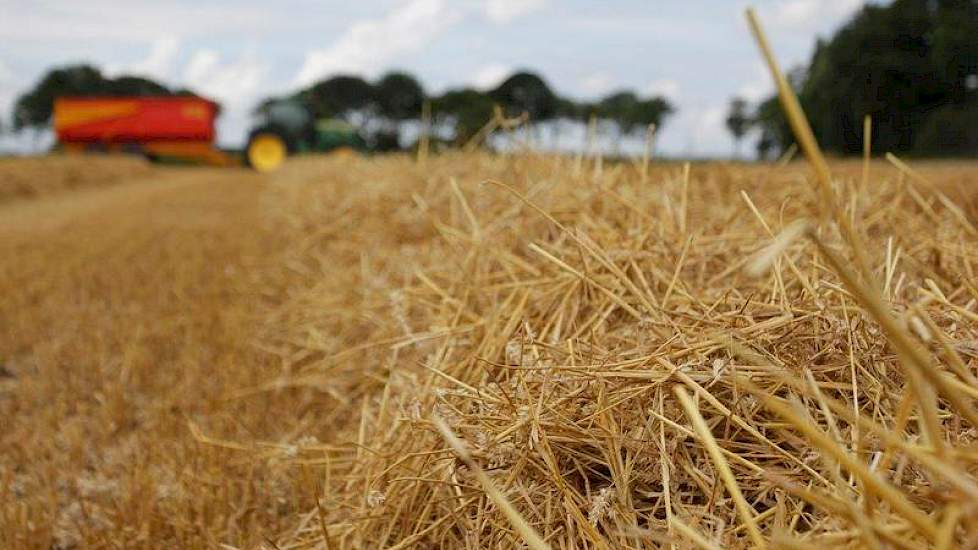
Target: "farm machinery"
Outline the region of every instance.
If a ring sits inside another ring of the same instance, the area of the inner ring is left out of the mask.
[[[351,125],[335,120],[316,120],[301,103],[287,100],[274,101],[263,105],[243,151],[236,153],[223,151],[216,146],[215,122],[219,112],[219,105],[209,100],[194,96],[162,96],[158,97],[63,97],[56,100],[54,106],[54,127],[59,146],[67,152],[117,152],[141,154],[152,160],[173,160],[221,166],[245,165],[263,172],[275,170],[290,154],[316,152],[320,153],[340,149],[365,151],[365,142]]]
[[[151,159],[170,158],[195,161],[217,165],[233,164],[233,160],[214,146],[215,133],[214,122],[218,113],[218,105],[206,99],[188,96],[162,97],[65,97],[56,99],[54,105],[54,128],[59,145],[67,152],[121,152],[142,154]]]
[[[316,120],[305,105],[298,101],[285,99],[268,102],[259,109],[257,123],[249,135],[244,156],[247,165],[259,171],[269,171],[280,165],[289,154],[315,152],[319,153],[342,150],[366,151],[366,144],[353,125],[334,119],[324,119]]]

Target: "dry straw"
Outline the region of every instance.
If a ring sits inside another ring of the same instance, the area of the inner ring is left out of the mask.
[[[563,159],[480,160],[480,170],[466,170],[494,186],[440,186],[438,170],[428,173],[430,195],[421,200],[438,231],[414,257],[420,265],[401,292],[411,301],[409,325],[433,338],[413,351],[421,368],[412,368],[401,346],[398,363],[381,378],[384,399],[364,409],[367,435],[356,442],[374,451],[349,465],[346,487],[359,492],[383,486],[386,507],[376,515],[350,516],[342,491],[335,493],[329,533],[355,547],[380,532],[381,546],[425,533],[428,543],[464,547],[506,546],[521,540],[533,546],[641,547],[670,536],[702,547],[764,546],[770,539],[787,546],[810,543],[914,545],[973,541],[978,534],[962,519],[972,512],[974,454],[968,450],[975,427],[973,365],[957,351],[975,335],[968,317],[978,296],[962,272],[971,272],[971,226],[966,213],[933,188],[907,203],[911,188],[868,179],[868,164],[848,181],[832,175],[752,13],[748,18],[781,92],[782,102],[815,175],[816,195],[804,195],[787,167],[766,176],[767,186],[754,183],[758,169],[663,167],[647,185],[647,165],[602,167],[599,157],[587,182],[578,156],[568,179]],[[324,356],[306,368],[352,374],[372,361]],[[939,337],[946,366],[908,328],[922,325]],[[898,236],[904,265],[897,269],[889,251],[881,269],[879,241]],[[901,270],[898,286],[882,294],[881,272]],[[396,403],[403,413],[398,421],[379,423]],[[928,249],[943,251],[939,266],[926,259]],[[743,193],[752,215],[729,199]],[[943,298],[920,301],[921,291]],[[803,220],[818,211],[818,226]]]
[[[358,258],[362,269],[339,283],[311,283],[269,328],[269,346],[278,350],[292,377],[310,377],[339,394],[325,405],[336,420],[325,427],[337,448],[307,462],[331,465],[332,485],[324,491],[324,528],[332,540],[345,547],[421,544],[449,547],[639,548],[667,544],[714,548],[780,546],[966,546],[978,543],[975,509],[976,352],[973,209],[954,204],[938,185],[909,186],[901,179],[930,180],[902,164],[870,173],[867,161],[832,166],[824,159],[752,13],[748,17],[773,73],[798,141],[815,174],[812,184],[802,166],[622,165],[525,153],[501,158],[447,155],[432,159],[421,174],[392,160],[361,165],[363,186],[351,191],[326,183],[328,174],[299,189],[281,189],[294,198],[286,218],[308,219],[304,211],[325,200],[341,210],[386,210],[385,219],[354,231],[338,221],[320,247],[298,251],[295,262],[316,265],[310,258]],[[321,529],[307,528],[280,539],[279,546],[309,546],[323,539]],[[362,494],[382,493],[382,505],[364,507]],[[384,296],[397,287],[396,307]],[[363,404],[354,415],[343,401]]]
[[[633,548],[661,545],[727,547],[834,545],[908,547],[966,545],[978,540],[972,517],[975,498],[976,292],[972,279],[975,239],[962,221],[975,219],[971,207],[948,208],[935,186],[911,190],[896,168],[876,164],[865,186],[863,162],[830,165],[830,205],[811,192],[804,166],[651,165],[644,184],[641,165],[607,165],[601,174],[574,168],[577,160],[518,153],[502,159],[478,155],[441,155],[418,173],[406,159],[359,162],[334,179],[332,164],[306,164],[309,184],[294,186],[294,175],[282,175],[282,219],[301,227],[321,207],[361,213],[357,221],[320,222],[316,245],[295,250],[294,264],[312,266],[307,290],[298,289],[268,328],[268,349],[277,349],[291,383],[329,393],[320,403],[329,421],[308,428],[335,448],[302,456],[304,463],[329,468],[330,483],[321,502],[328,537],[341,547],[424,545],[477,548],[514,546]],[[314,545],[324,536],[311,526],[278,538],[279,547]],[[924,166],[928,179],[943,177]]]

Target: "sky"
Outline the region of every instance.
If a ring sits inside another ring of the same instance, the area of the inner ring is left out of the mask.
[[[177,87],[188,87],[224,104],[218,130],[222,145],[239,145],[247,134],[250,110],[261,97],[288,92],[335,73],[358,74],[371,79],[395,68],[413,72],[432,93],[459,86],[491,87],[515,69],[530,69],[540,73],[559,94],[579,99],[593,99],[625,87],[644,95],[664,95],[679,110],[666,123],[659,137],[658,150],[669,155],[729,156],[734,146],[723,122],[730,99],[737,95],[754,101],[774,91],[743,17],[748,0],[357,0],[167,0],[0,0],[0,119],[7,123],[15,97],[31,87],[50,67],[81,62],[93,63],[110,75],[125,73],[147,76]],[[865,0],[753,0],[783,68],[808,63],[817,36],[829,36],[864,4]]]

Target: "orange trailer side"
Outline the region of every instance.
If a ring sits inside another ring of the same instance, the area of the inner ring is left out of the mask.
[[[150,156],[186,159],[215,164],[229,164],[229,158],[214,147],[215,124],[218,108],[216,104],[206,99],[190,96],[166,97],[60,97],[54,103],[54,127],[59,143],[68,151],[92,149],[111,151],[138,151]]]

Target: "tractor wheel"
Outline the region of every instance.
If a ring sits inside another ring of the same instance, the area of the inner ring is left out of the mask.
[[[280,134],[272,131],[256,131],[250,136],[245,153],[245,160],[248,166],[260,172],[269,172],[279,167],[285,160],[289,152],[287,143]]]

